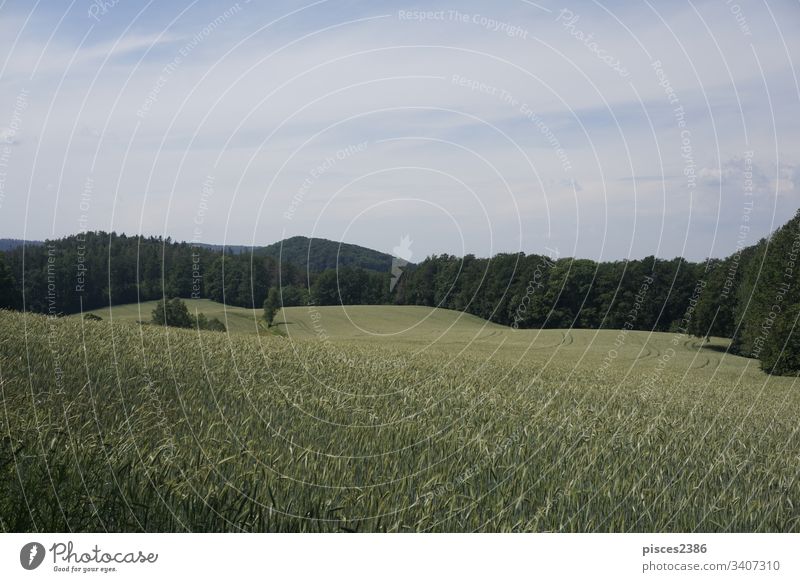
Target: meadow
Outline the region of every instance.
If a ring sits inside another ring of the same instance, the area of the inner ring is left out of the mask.
[[[191,315],[202,313],[210,319],[215,317],[224,323],[228,331],[237,333],[256,334],[267,330],[261,317],[262,311],[227,305],[207,299],[182,299]],[[86,311],[85,314],[92,314],[110,322],[127,323],[150,322],[152,313],[158,302],[154,300],[145,302],[110,306],[102,308]],[[82,314],[75,314],[70,317],[80,317]]]
[[[298,307],[281,310],[273,333],[262,328],[257,311],[186,303],[227,324],[228,334],[136,324],[148,319],[152,307],[122,306],[99,322],[0,311],[0,391],[0,528],[4,531],[569,531],[695,531],[800,532],[800,400],[796,378],[766,376],[755,361],[726,354],[727,339],[702,340],[681,334],[610,330],[515,330],[452,311],[402,306]]]

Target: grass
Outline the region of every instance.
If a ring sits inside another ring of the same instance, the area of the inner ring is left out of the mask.
[[[0,312],[0,413],[0,527],[11,531],[799,531],[800,401],[795,379],[765,376],[753,361],[727,355],[723,339],[708,344],[677,334],[580,330],[516,331],[451,312],[410,307],[306,308],[285,309],[278,317],[286,337],[192,331]],[[129,307],[115,313],[115,321],[133,317]]]
[[[475,336],[486,338],[510,329],[484,320],[475,316],[444,309],[436,310],[420,306],[341,306],[321,307],[306,306],[285,308],[276,315],[275,325],[284,330],[287,336],[293,339],[318,339],[323,333],[336,340],[360,340],[394,343],[414,343],[434,341],[460,341]]]
[[[259,329],[263,330],[262,310],[256,310],[226,305],[206,299],[182,299],[193,316],[197,313],[204,313],[209,319],[216,317],[225,324],[228,331],[234,333],[257,334]],[[119,323],[150,322],[152,313],[158,301],[149,301],[101,308],[85,312],[94,314],[104,319]],[[70,317],[80,317],[79,313]]]

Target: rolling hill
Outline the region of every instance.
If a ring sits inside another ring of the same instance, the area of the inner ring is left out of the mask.
[[[442,531],[680,532],[798,532],[797,508],[800,492],[793,460],[800,450],[800,398],[793,379],[767,376],[748,360],[725,354],[723,339],[710,344],[678,334],[581,330],[511,330],[449,312],[416,307],[288,309],[284,318],[295,337],[197,331],[0,311],[0,385],[4,394],[3,432],[14,437],[0,443],[7,462],[0,464],[0,518],[7,531],[209,532]],[[149,305],[115,309],[117,320],[134,321]],[[211,314],[215,305],[195,304]]]
[[[334,241],[322,238],[311,238],[303,236],[295,236],[264,246],[228,245],[198,243],[197,246],[214,251],[223,251],[236,255],[252,253],[262,256],[268,256],[294,265],[303,270],[309,269],[312,273],[335,268],[349,266],[384,272],[391,269],[393,255],[358,245]]]
[[[311,238],[300,236],[295,236],[255,250],[256,254],[261,254],[293,264],[304,271],[319,272],[337,267],[358,267],[376,271],[387,272],[391,270],[392,260],[392,255],[357,245],[318,238]]]
[[[288,342],[334,343],[343,345],[384,346],[399,350],[422,350],[446,354],[468,352],[490,359],[536,362],[546,366],[555,357],[572,362],[604,362],[620,333],[616,330],[547,329],[537,330],[516,330],[457,311],[417,306],[310,306],[284,308],[277,314],[273,328],[266,328],[261,311],[225,305],[208,300],[183,299],[191,313],[202,312],[209,318],[217,317],[232,335],[284,336]],[[748,360],[725,352],[731,342],[723,338],[712,338],[707,342],[683,335],[677,351],[670,359],[687,368],[706,368],[713,371],[724,361],[726,365],[719,373],[746,365]],[[628,331],[623,344],[613,348],[614,364],[648,369],[657,363],[659,358],[672,351],[675,334]],[[98,309],[88,312],[115,323],[134,324],[140,321],[149,322],[156,301]]]
[[[264,327],[261,317],[261,310],[255,310],[232,306],[228,306],[206,299],[182,299],[191,314],[204,313],[209,319],[215,317],[224,323],[228,331],[232,333],[255,334]],[[127,323],[150,322],[152,312],[158,301],[148,301],[140,303],[134,303],[96,309],[86,312],[116,323]],[[72,314],[71,318],[80,317],[80,314]]]

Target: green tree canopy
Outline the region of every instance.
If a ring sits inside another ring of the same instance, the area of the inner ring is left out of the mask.
[[[15,280],[10,269],[5,261],[4,254],[0,252],[0,308],[13,309],[18,306],[18,293],[16,289]]]

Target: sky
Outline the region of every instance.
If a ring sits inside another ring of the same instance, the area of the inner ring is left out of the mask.
[[[800,86],[798,78],[800,3],[793,1],[530,2],[526,0],[405,3],[381,1],[237,2],[100,0],[64,2],[0,1],[0,238],[45,239],[92,229],[161,236],[201,243],[263,245],[294,235],[321,237],[391,252],[400,244],[411,261],[433,254],[490,256],[502,252],[542,253],[602,260],[684,256],[693,260],[731,255],[740,246],[753,244],[791,218],[800,206]]]

